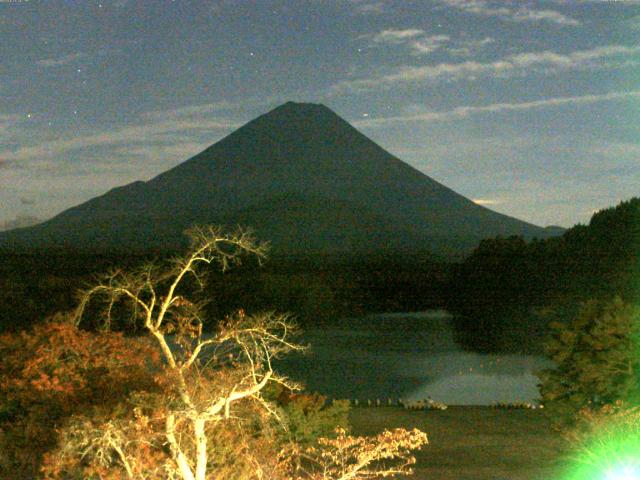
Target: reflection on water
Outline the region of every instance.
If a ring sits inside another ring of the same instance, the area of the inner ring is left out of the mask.
[[[535,401],[538,396],[536,371],[548,366],[547,360],[537,356],[480,354],[464,352],[455,344],[449,315],[442,311],[429,311],[420,313],[377,315],[345,320],[349,328],[312,329],[305,332],[301,342],[311,345],[311,351],[303,356],[296,355],[278,363],[279,370],[297,380],[303,381],[308,390],[320,392],[334,398],[385,399],[390,398],[420,399],[429,397],[450,404],[468,404],[483,405],[499,402]]]

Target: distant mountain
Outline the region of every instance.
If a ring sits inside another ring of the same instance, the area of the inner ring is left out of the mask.
[[[549,237],[553,237],[562,235],[563,234],[567,231],[567,229],[563,227],[555,225],[549,225],[551,226],[546,226],[545,229]]]
[[[175,248],[184,242],[182,232],[193,223],[253,226],[260,239],[270,240],[275,253],[314,254],[342,254],[393,251],[400,253],[429,250],[442,254],[453,254],[470,250],[484,237],[517,235],[544,238],[558,233],[491,211],[454,192],[390,154],[323,105],[288,102],[253,120],[192,158],[146,182],[139,181],[117,188],[70,209],[39,225],[0,233],[0,246],[12,249],[47,248],[52,247],[88,250],[135,250]]]

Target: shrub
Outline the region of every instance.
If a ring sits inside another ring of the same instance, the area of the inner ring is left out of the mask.
[[[335,400],[329,403],[326,396],[315,393],[298,393],[287,390],[280,393],[278,397],[278,402],[283,413],[283,419],[287,437],[298,444],[305,447],[314,443],[321,437],[331,437],[335,432],[335,428],[341,428],[347,431],[348,427],[349,400]]]

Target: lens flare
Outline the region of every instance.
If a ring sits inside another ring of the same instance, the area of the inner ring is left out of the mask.
[[[571,470],[570,474],[564,476],[562,480],[640,480],[640,435],[633,434],[616,438],[610,438],[605,441],[601,440],[596,441],[589,447],[581,448],[580,455]]]
[[[637,465],[626,464],[616,467],[615,467],[606,472],[604,480],[640,480],[640,467]]]

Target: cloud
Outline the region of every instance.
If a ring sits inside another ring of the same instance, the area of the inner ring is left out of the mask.
[[[594,60],[605,59],[609,57],[634,55],[640,52],[640,46],[634,46],[630,47],[619,45],[604,46],[598,47],[590,50],[577,51],[564,55],[548,51],[540,52],[530,52],[514,55],[509,58],[509,61],[518,66],[527,67],[537,64],[545,64],[554,65],[562,67],[577,68],[590,61]]]
[[[640,97],[640,90],[624,92],[614,92],[597,95],[589,95],[551,98],[533,101],[516,103],[497,103],[480,106],[462,106],[446,111],[427,112],[409,115],[354,121],[354,125],[361,127],[378,127],[396,123],[419,122],[432,122],[445,121],[457,118],[466,118],[472,115],[484,113],[497,113],[511,111],[522,111],[540,108],[567,105],[581,105],[613,100]]]
[[[482,16],[496,17],[506,21],[519,22],[548,22],[566,26],[576,26],[582,24],[577,20],[554,10],[538,10],[522,5],[517,8],[506,6],[502,3],[491,2],[484,0],[438,0],[440,3],[465,13]]]
[[[202,151],[210,145],[210,142],[196,142],[184,140],[179,140],[174,143],[150,146],[148,145],[125,146],[114,149],[111,154],[120,158],[130,160],[135,158],[143,160],[145,165],[151,164],[164,166],[169,165],[174,166],[176,161],[188,158]]]
[[[407,39],[411,39],[417,37],[423,36],[425,33],[425,31],[420,29],[409,29],[399,30],[387,29],[389,30],[384,30],[377,34],[373,35],[372,40],[375,43],[383,43],[400,44],[406,42]]]
[[[410,43],[410,47],[413,49],[414,53],[420,55],[429,54],[441,49],[444,45],[450,41],[450,37],[447,35],[435,35],[431,36],[426,36],[416,40]]]
[[[46,134],[38,136],[36,131],[20,135],[20,140],[0,146],[0,168],[11,173],[26,169],[30,171],[54,172],[59,175],[85,175],[88,171],[108,173],[122,172],[131,173],[135,168],[138,173],[146,168],[149,173],[155,172],[158,166],[165,167],[178,159],[183,159],[197,153],[211,144],[209,133],[215,131],[215,137],[220,138],[219,132],[225,133],[239,127],[241,123],[231,120],[231,112],[215,113],[225,110],[234,110],[233,115],[256,106],[274,103],[274,97],[265,96],[261,98],[247,98],[237,102],[213,102],[152,111],[141,114],[137,123],[107,130],[89,131],[85,134],[54,139]],[[23,117],[0,115],[0,130],[5,117],[7,122],[22,121]],[[133,164],[129,161],[132,157],[140,161]]]
[[[77,62],[77,61],[82,60],[94,59],[111,55],[122,53],[122,50],[118,48],[109,48],[103,47],[87,53],[80,52],[68,54],[53,58],[49,58],[38,60],[36,61],[36,65],[46,68],[58,67]]]
[[[374,34],[361,35],[359,39],[366,39],[370,41],[370,47],[376,47],[382,45],[387,45],[402,46],[411,50],[414,55],[426,55],[445,48],[447,52],[454,55],[469,55],[494,42],[493,38],[487,37],[480,39],[453,39],[447,34],[428,35],[424,30],[420,29],[411,28],[409,29],[386,29]]]
[[[202,104],[190,105],[167,109],[150,111],[142,114],[142,118],[146,120],[156,120],[160,121],[173,119],[200,118],[206,119],[209,114],[216,112],[233,110],[240,111],[250,107],[259,107],[281,103],[284,100],[279,96],[264,96],[262,97],[255,97],[245,98],[240,101],[225,101],[211,102]]]
[[[2,222],[0,222],[0,231],[12,230],[12,229],[28,227],[42,222],[42,219],[37,218],[32,216],[24,215],[19,215],[13,219]]]
[[[80,59],[85,57],[86,55],[82,53],[73,53],[61,57],[53,58],[43,59],[36,61],[37,65],[47,68],[56,67],[72,63]]]
[[[240,105],[229,102],[221,101],[197,105],[193,105],[166,110],[158,110],[144,113],[142,117],[146,119],[157,120],[163,120],[174,119],[193,116],[201,116],[221,110],[226,110],[238,107]]]
[[[57,157],[70,152],[94,147],[157,143],[159,138],[175,133],[184,134],[201,132],[209,130],[228,130],[238,127],[237,123],[224,120],[185,119],[178,121],[170,119],[139,126],[129,126],[114,130],[46,142],[19,148],[15,151],[0,151],[0,162],[5,161],[13,163]]]
[[[370,14],[379,15],[385,13],[386,9],[386,3],[383,1],[354,0],[352,1],[353,5],[354,3],[356,13],[361,14]]]
[[[472,199],[473,202],[479,205],[485,206],[498,205],[502,203],[502,201],[495,199],[487,199],[475,198],[477,199]]]
[[[481,39],[476,39],[458,40],[454,42],[454,45],[447,48],[447,53],[454,55],[469,56],[474,54],[488,45],[495,43],[495,39],[489,37],[485,37]]]
[[[360,91],[365,91],[377,88],[388,88],[396,84],[445,81],[465,79],[475,79],[482,76],[505,78],[518,74],[522,75],[536,68],[544,73],[567,70],[610,68],[615,68],[622,65],[619,61],[620,57],[631,56],[640,53],[640,46],[609,45],[598,47],[588,50],[576,51],[566,54],[562,54],[549,51],[520,53],[490,62],[484,63],[471,60],[459,63],[444,63],[421,66],[403,66],[391,73],[371,78],[348,80],[339,82],[330,88],[333,93]]]
[[[386,29],[376,34],[370,35],[364,35],[359,38],[370,39],[372,47],[379,45],[400,45],[411,48],[414,54],[421,55],[433,53],[439,49],[445,44],[450,41],[449,35],[427,35],[425,31],[421,29]]]
[[[581,25],[581,22],[570,17],[566,16],[559,12],[551,10],[533,10],[523,7],[514,11],[505,17],[516,22],[528,22],[526,21],[537,22],[546,21],[557,24],[574,26]]]

